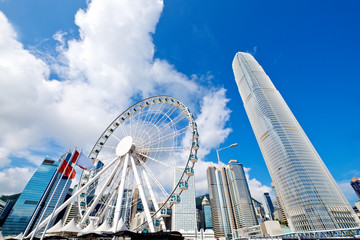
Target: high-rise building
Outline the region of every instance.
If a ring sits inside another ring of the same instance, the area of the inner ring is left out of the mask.
[[[6,202],[6,203],[0,214],[0,228],[3,225],[7,218],[10,213],[11,210],[14,205],[14,201],[9,199]]]
[[[263,222],[264,222],[265,218],[265,211],[262,203],[253,198],[252,199],[253,203],[256,214],[257,220],[259,224]]]
[[[232,236],[232,230],[229,217],[226,203],[221,171],[213,166],[209,166],[207,169],[207,176],[209,192],[211,211],[212,216],[213,228],[216,239],[222,238],[226,237],[227,238]]]
[[[57,170],[59,162],[46,157],[45,159],[29,181],[10,213],[2,228],[2,232],[4,236],[17,235],[25,231],[29,223],[29,230],[32,230],[43,215],[43,219],[50,215],[54,208],[58,199],[60,198],[59,205],[63,202],[71,182],[72,181],[67,181],[67,177],[62,176]],[[31,222],[33,214],[35,216]],[[52,200],[49,198],[53,196]],[[56,216],[54,216],[53,223]],[[58,185],[58,181],[60,181]]]
[[[237,53],[232,64],[236,82],[247,114],[271,176],[283,207],[290,227],[292,231],[308,231],[359,227],[360,223],[353,210],[298,122],[284,100],[262,68],[249,53]]]
[[[203,198],[202,205],[203,216],[204,218],[205,228],[203,229],[211,229],[213,228],[211,212],[211,208],[209,200],[205,197]]]
[[[171,221],[171,231],[194,231],[197,227],[196,211],[195,196],[195,188],[194,177],[190,177],[188,183],[188,189],[183,191],[181,195],[181,200],[179,204],[174,204],[172,208]],[[183,168],[174,169],[174,186],[178,180],[182,175]]]
[[[1,214],[6,204],[6,202],[0,199],[0,214]]]
[[[282,217],[277,219],[284,221],[287,221],[285,212],[283,207],[282,206],[282,202],[281,204],[280,198],[275,187],[274,183],[271,183],[272,188],[274,192],[276,199],[279,209],[281,216]]]
[[[360,179],[356,177],[354,177],[352,178],[350,183],[355,192],[360,199]]]
[[[236,237],[237,229],[245,227],[250,227],[258,224],[257,216],[255,211],[242,164],[235,160],[231,160],[228,166],[217,168],[211,166],[207,168],[207,173],[213,223],[213,227],[216,238],[225,237],[225,238]]]
[[[265,212],[265,213],[267,220],[275,220],[274,217],[273,212],[274,214],[274,207],[272,203],[271,197],[270,197],[269,193],[265,192],[267,193],[264,193],[263,198],[263,204]]]
[[[224,172],[223,176],[226,177],[226,186],[228,190],[230,202],[232,208],[227,209],[233,213],[229,213],[230,216],[233,215],[234,222],[233,229],[239,229],[245,227],[250,227],[258,224],[255,211],[252,200],[245,174],[242,164],[235,160],[230,160],[229,165],[223,168]]]

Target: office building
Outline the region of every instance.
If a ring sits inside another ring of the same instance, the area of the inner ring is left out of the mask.
[[[63,202],[68,189],[72,181],[67,181],[67,177],[63,176],[57,170],[60,162],[48,158],[45,159],[34,174],[27,184],[13,208],[3,226],[2,231],[4,236],[15,236],[25,231],[28,225],[31,231],[34,228],[43,214],[43,219],[50,215],[54,208],[58,199],[60,198],[59,205]],[[54,216],[52,223],[55,221],[56,216]],[[56,188],[58,181],[60,181],[57,188]],[[63,189],[64,189],[63,194],[61,194]],[[53,195],[52,199],[49,198]]]
[[[229,195],[227,198],[231,200],[227,203],[230,203],[232,208],[228,208],[229,216],[233,215],[234,223],[233,228],[236,229],[253,226],[258,224],[255,211],[252,200],[245,174],[242,164],[235,160],[230,160],[229,165],[222,169],[224,172],[223,177],[226,177],[226,188]]]
[[[202,205],[202,209],[204,221],[204,229],[211,229],[213,228],[211,212],[211,208],[209,200],[208,200],[205,195],[204,199],[203,197]]]
[[[218,168],[212,167],[213,166],[208,167],[207,172],[211,209],[213,221],[213,227],[216,238],[226,237],[224,238],[238,237],[236,234],[238,229],[245,227],[250,227],[258,224],[258,220],[257,217],[242,164],[235,160],[231,160],[227,166]]]
[[[263,204],[255,199],[253,197],[252,200],[254,207],[256,215],[256,216],[258,223],[260,223],[264,222],[265,218],[265,211],[263,207]]]
[[[8,199],[5,204],[0,214],[0,228],[3,225],[7,218],[10,213],[10,212],[14,205],[14,201],[9,199]]]
[[[283,206],[282,208],[282,204],[279,196],[277,193],[277,191],[275,187],[274,183],[271,183],[272,188],[275,195],[278,206],[280,213],[278,212],[277,211],[277,215],[281,214],[281,217],[279,218],[278,219],[282,221],[287,221],[285,212]]]
[[[181,195],[181,200],[179,204],[174,204],[172,208],[171,221],[171,231],[194,231],[197,227],[196,213],[195,192],[195,186],[194,177],[190,177],[188,183],[188,189],[183,191]],[[183,168],[175,168],[174,171],[174,186],[178,182],[183,172]],[[188,177],[184,174],[183,178],[184,180]]]
[[[360,179],[356,177],[354,177],[352,178],[350,183],[355,192],[360,199]]]
[[[214,233],[216,239],[223,238],[230,238],[232,235],[232,230],[228,213],[227,206],[225,200],[225,196],[222,178],[221,171],[213,166],[209,166],[207,169],[207,176],[209,192],[211,211],[213,225],[213,229]]]
[[[263,204],[265,212],[265,216],[267,219],[265,220],[275,220],[274,217],[274,207],[270,196],[269,193],[264,193],[263,198]]]
[[[1,214],[6,204],[6,202],[0,199],[0,214]]]
[[[237,53],[233,61],[233,69],[237,85],[247,114],[263,156],[285,212],[291,231],[316,231],[334,229],[359,227],[360,222],[350,205],[298,122],[284,100],[262,68],[249,53]]]

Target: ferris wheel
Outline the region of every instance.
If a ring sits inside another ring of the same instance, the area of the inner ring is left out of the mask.
[[[79,183],[78,202],[81,218],[78,223],[84,228],[92,222],[99,226],[110,229],[115,232],[124,227],[133,231],[147,231],[154,232],[162,230],[166,231],[166,218],[170,217],[172,206],[181,202],[181,194],[189,188],[188,181],[194,174],[193,166],[197,162],[198,138],[197,125],[191,112],[184,104],[177,99],[167,96],[158,96],[146,99],[135,104],[118,116],[106,129],[101,135],[94,146],[89,156],[97,168],[95,171],[84,170]]]

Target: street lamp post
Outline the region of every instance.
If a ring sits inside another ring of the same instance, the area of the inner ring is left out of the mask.
[[[219,151],[229,148],[233,147],[237,147],[238,145],[239,144],[236,143],[232,144],[226,147],[222,148],[216,150],[218,161],[218,162],[219,168],[221,163],[219,155]]]
[[[217,154],[218,162],[218,167],[220,172],[221,172],[221,168],[220,170],[221,165],[220,165],[221,163],[219,155],[219,151],[229,148],[233,147],[237,147],[238,145],[239,144],[235,143],[223,148],[221,148],[216,150]],[[218,190],[219,194],[220,202],[222,202],[223,205],[224,203],[221,194],[220,187],[218,183]],[[222,206],[221,205],[221,209],[223,220],[224,222],[225,220],[224,207]],[[230,218],[231,230],[232,239],[234,239],[234,236],[232,222]],[[219,182],[219,179],[217,179],[217,182]],[[224,226],[225,228],[225,223]]]

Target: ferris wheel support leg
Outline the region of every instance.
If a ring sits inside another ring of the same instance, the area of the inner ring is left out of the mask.
[[[81,221],[81,224],[83,224],[87,219],[90,215],[96,206],[100,199],[103,195],[104,192],[107,187],[120,166],[122,161],[118,161],[117,165],[115,167],[108,178],[107,179],[105,183],[100,191],[91,205],[89,209],[87,209],[87,210]]]
[[[151,216],[147,202],[142,185],[138,174],[134,160],[132,155],[130,155],[131,164],[134,174],[137,185],[142,203],[143,204],[146,217],[150,230],[150,232],[155,232],[155,230]]]
[[[75,193],[66,201],[55,210],[54,215],[56,215],[58,214],[66,207],[77,197],[85,190],[94,182],[107,170],[119,159],[117,158],[110,163],[106,166],[98,173],[91,179],[81,188]],[[51,216],[48,216],[47,218],[40,223],[38,228],[40,229],[46,225],[49,220],[50,220]],[[29,234],[33,234],[34,231],[33,231]],[[32,235],[27,235],[30,236]]]
[[[159,217],[160,213],[158,211],[159,209],[158,203],[155,197],[155,195],[151,186],[146,172],[144,168],[142,171],[145,179],[146,184],[150,194],[152,200],[154,205],[155,211],[159,213],[157,213],[157,217],[161,218],[160,219],[160,223],[163,231],[166,231],[166,227],[164,222],[163,217]]]
[[[129,158],[129,153],[127,153],[125,157],[125,161],[123,166],[121,178],[120,182],[120,186],[118,192],[117,200],[115,210],[113,221],[113,232],[115,233],[117,230],[119,220],[121,213],[121,208],[123,197],[125,181],[126,173],[128,168]],[[125,219],[124,220],[125,222]]]

